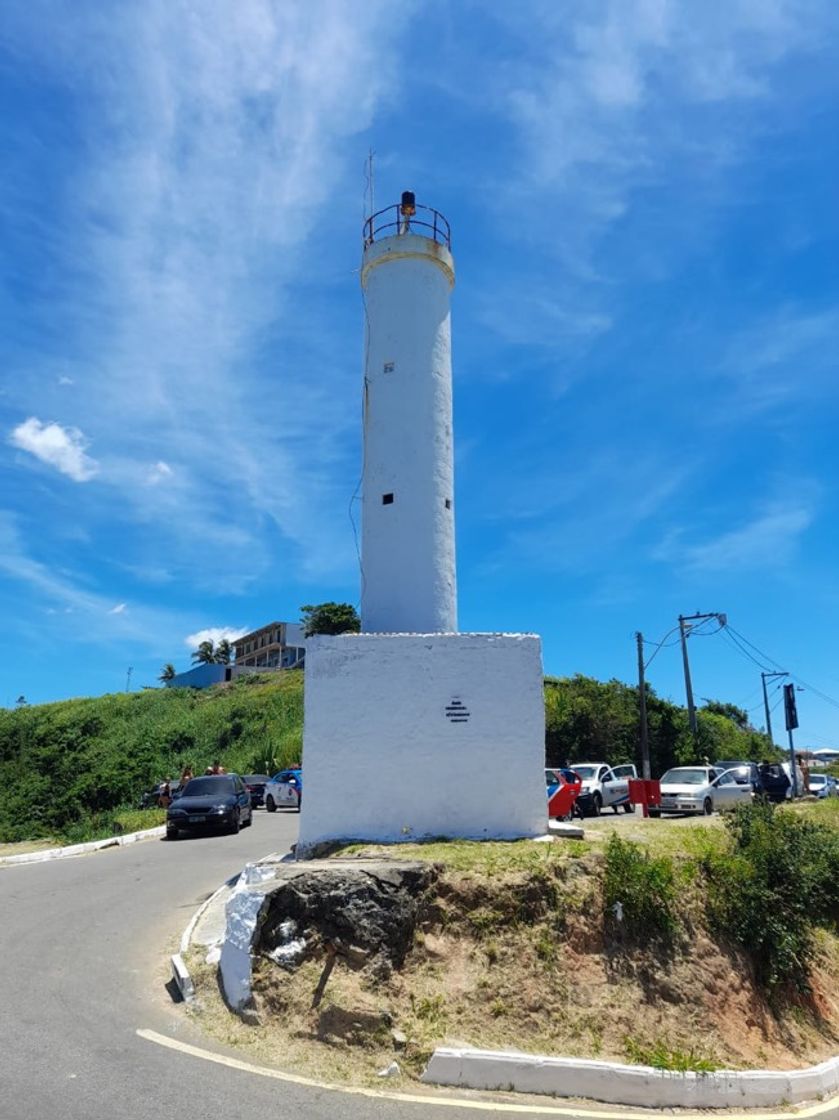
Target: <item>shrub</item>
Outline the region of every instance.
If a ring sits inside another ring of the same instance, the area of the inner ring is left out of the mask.
[[[839,899],[839,836],[834,829],[802,820],[794,813],[760,801],[739,807],[726,822],[732,841],[729,853],[708,858],[710,916],[717,929],[743,947],[753,960],[757,980],[773,994],[781,985],[792,984],[802,991],[809,991],[808,974],[815,950],[814,932],[817,925],[835,921]]]
[[[676,884],[672,861],[666,856],[653,857],[637,844],[613,834],[607,843],[604,888],[604,900],[609,922],[620,910],[622,926],[628,936],[639,941],[654,937],[668,942],[672,941],[678,928],[676,913]]]

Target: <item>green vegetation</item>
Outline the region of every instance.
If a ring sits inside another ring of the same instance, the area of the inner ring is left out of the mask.
[[[816,933],[819,927],[834,928],[839,914],[839,831],[828,823],[803,818],[803,814],[759,802],[739,807],[726,822],[731,836],[727,852],[707,861],[711,918],[718,931],[738,944],[751,956],[759,983],[774,995],[786,984],[808,992],[810,970],[816,951]]]
[[[639,845],[625,840],[614,832],[607,843],[604,884],[604,903],[607,920],[614,929],[620,928],[631,939],[642,942],[656,937],[671,944],[678,929],[676,879],[672,860],[666,856],[652,856]]]
[[[217,757],[230,770],[242,772],[271,772],[301,758],[303,679],[299,672],[271,674],[270,680],[254,675],[207,690],[165,689],[115,694],[0,711],[0,842],[53,837],[62,842],[75,842],[133,829],[123,824],[126,810],[135,810],[142,793],[167,776],[176,778],[188,762],[198,774]]]
[[[360,618],[354,606],[347,603],[336,603],[331,601],[316,605],[305,605],[301,607],[301,620],[306,638],[317,634],[332,635],[347,633],[356,633],[360,631]]]
[[[625,1038],[625,1056],[631,1063],[649,1066],[658,1069],[680,1072],[694,1071],[699,1072],[712,1072],[719,1068],[719,1063],[691,1049],[686,1051],[669,1047],[665,1042],[658,1040],[648,1045],[638,1042],[632,1035]]]

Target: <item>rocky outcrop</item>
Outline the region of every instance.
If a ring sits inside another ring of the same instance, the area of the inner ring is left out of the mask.
[[[433,865],[416,862],[365,860],[327,860],[287,866],[266,899],[253,947],[289,969],[306,959],[322,956],[325,948],[336,952],[353,967],[370,964],[380,969],[400,968],[412,944],[420,902],[438,873]]]

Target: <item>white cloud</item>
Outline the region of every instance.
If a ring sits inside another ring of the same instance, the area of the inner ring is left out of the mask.
[[[160,460],[150,468],[146,477],[146,483],[149,485],[155,485],[172,476],[173,472],[171,467],[164,460]]]
[[[123,602],[116,605],[108,611],[108,614],[113,615],[119,615],[125,612],[127,607],[127,604]]]
[[[58,386],[71,386],[75,383],[73,379],[69,377],[63,375],[58,378]]]
[[[211,641],[216,644],[223,639],[233,642],[248,632],[248,628],[223,626],[208,627],[191,634],[184,638],[184,644],[193,651],[204,641]]]
[[[33,454],[38,459],[55,467],[62,473],[78,482],[87,481],[95,476],[99,468],[98,463],[86,454],[87,440],[79,429],[70,427],[65,428],[56,423],[43,423],[35,417],[31,417],[12,430],[9,442],[14,446]]]

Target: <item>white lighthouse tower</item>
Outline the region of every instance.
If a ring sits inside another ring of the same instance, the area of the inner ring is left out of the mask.
[[[366,224],[361,279],[366,319],[363,400],[362,576],[361,617],[364,632],[417,633],[457,631],[454,514],[450,296],[455,281],[448,222],[436,211],[416,205],[413,193],[404,192],[401,203],[370,218]]]
[[[541,643],[535,634],[457,633],[454,521],[450,298],[455,279],[448,222],[436,211],[416,204],[413,194],[405,191],[400,203],[372,216],[365,224],[361,277],[365,336],[363,375],[362,633],[311,638],[307,647],[303,759],[306,795],[302,802],[298,853],[313,852],[323,842],[352,839],[394,841],[435,837],[509,838],[544,834],[548,822],[544,780],[544,712]]]

